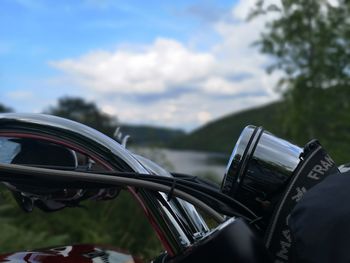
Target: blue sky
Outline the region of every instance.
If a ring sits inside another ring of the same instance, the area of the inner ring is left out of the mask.
[[[276,98],[273,89],[274,78],[265,74],[263,68],[267,60],[250,47],[252,40],[256,39],[261,29],[259,21],[248,24],[243,18],[254,1],[184,1],[129,1],[107,0],[0,0],[0,102],[19,112],[40,112],[55,104],[58,98],[64,96],[79,96],[89,100],[94,100],[103,111],[115,115],[124,122],[182,127],[188,130],[227,113],[263,103]]]

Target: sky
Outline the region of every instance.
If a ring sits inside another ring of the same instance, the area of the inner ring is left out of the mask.
[[[102,111],[116,116],[121,123],[146,124],[191,130],[224,115],[270,102],[279,98],[275,88],[278,76],[266,74],[265,69],[271,59],[260,53],[252,44],[263,30],[266,18],[262,17],[250,22],[246,21],[247,14],[254,4],[255,0],[180,0],[174,1],[108,0],[0,0],[0,102],[18,112],[42,112],[57,104],[57,99],[66,96],[83,98],[89,101],[94,101]]]

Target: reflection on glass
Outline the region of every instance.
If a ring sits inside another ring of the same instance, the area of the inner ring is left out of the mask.
[[[18,143],[12,141],[8,138],[4,137],[0,137],[0,163],[5,163],[7,164],[11,163],[14,158],[21,150],[21,145]]]

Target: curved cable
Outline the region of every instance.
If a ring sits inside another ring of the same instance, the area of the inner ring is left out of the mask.
[[[148,174],[142,174],[134,172],[97,171],[93,172],[84,170],[80,172],[92,174],[98,174],[121,177],[139,179],[145,181],[150,181],[157,183],[174,187],[174,183],[178,189],[191,194],[213,207],[219,212],[226,215],[240,217],[244,218],[249,221],[257,219],[258,217],[253,211],[237,200],[221,192],[217,186],[205,180],[195,176],[180,174],[173,174],[174,177],[163,177],[158,175]],[[46,168],[60,170],[73,170],[68,167],[47,166],[37,165],[27,165],[30,167]],[[167,194],[170,198],[172,195],[172,190]]]
[[[51,169],[33,167],[13,164],[0,164],[0,179],[11,183],[11,175],[15,174],[35,176],[48,180],[52,179],[65,180],[75,180],[93,183],[109,184],[119,186],[129,186],[140,187],[152,190],[168,193],[172,190],[170,186],[158,183],[146,181],[142,179],[115,176],[111,176],[103,174],[89,173]],[[178,197],[191,203],[210,215],[219,223],[221,223],[225,221],[224,217],[222,216],[212,208],[199,199],[185,192],[178,189],[173,189],[173,195]],[[10,174],[10,176],[5,176]]]

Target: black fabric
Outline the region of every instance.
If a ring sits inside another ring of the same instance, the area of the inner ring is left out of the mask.
[[[293,262],[309,263],[338,262],[336,263],[350,262],[350,171],[342,174],[334,174],[329,176],[307,192],[293,210],[288,221],[291,232],[293,243],[292,254]]]
[[[290,258],[292,242],[290,230],[288,224],[289,217],[291,212],[296,205],[303,197],[305,193],[330,175],[339,172],[338,168],[334,162],[317,140],[313,140],[306,145],[301,156],[301,160],[278,205],[277,205],[265,235],[265,245],[273,255],[276,263],[283,263],[290,262]]]

